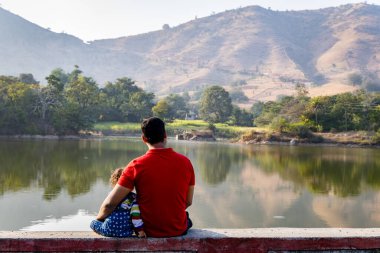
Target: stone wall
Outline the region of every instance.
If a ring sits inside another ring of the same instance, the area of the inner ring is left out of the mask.
[[[380,247],[380,229],[340,229],[336,228],[328,229],[267,228],[261,229],[193,229],[185,236],[170,238],[150,238],[146,239],[130,238],[110,238],[102,237],[92,232],[37,232],[15,231],[0,231],[0,252],[89,252],[93,251],[100,252],[291,252],[295,251],[332,252],[377,252]]]

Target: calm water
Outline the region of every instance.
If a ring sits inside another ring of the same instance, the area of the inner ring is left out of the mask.
[[[169,145],[190,158],[194,165],[196,176],[196,188],[193,205],[189,211],[196,227],[229,228],[274,227],[380,227],[380,149],[364,149],[325,147],[253,146],[206,143],[177,142],[169,140]],[[146,152],[146,147],[137,139],[111,139],[107,140],[37,141],[15,140],[0,140],[0,230],[49,230],[53,231],[76,230],[89,230],[88,224],[95,216],[101,203],[111,188],[108,183],[110,170],[125,165],[133,158]]]

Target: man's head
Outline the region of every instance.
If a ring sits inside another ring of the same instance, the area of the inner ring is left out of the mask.
[[[156,117],[150,117],[152,118],[144,119],[141,125],[143,136],[144,141],[145,141],[152,145],[157,143],[164,142],[165,138],[166,138],[165,123],[160,119]]]

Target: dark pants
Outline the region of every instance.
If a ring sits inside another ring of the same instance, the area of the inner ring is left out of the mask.
[[[186,210],[187,222],[187,227],[186,231],[181,235],[186,235],[188,231],[193,225],[192,221],[189,217],[189,214]]]

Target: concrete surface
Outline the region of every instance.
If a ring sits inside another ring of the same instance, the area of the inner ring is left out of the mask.
[[[109,238],[100,236],[92,232],[41,232],[19,231],[0,231],[0,252],[88,252],[92,251],[101,252],[221,252],[290,252],[294,251],[335,252],[371,252],[380,248],[380,229],[376,228],[364,229],[332,228],[313,229],[297,228],[258,228],[256,229],[191,229],[186,236],[167,238],[150,238],[146,239],[130,238]]]

